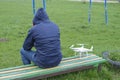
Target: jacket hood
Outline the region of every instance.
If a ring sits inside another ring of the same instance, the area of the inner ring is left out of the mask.
[[[49,20],[49,18],[46,12],[43,8],[39,8],[41,9],[38,9],[33,19],[33,25],[39,24],[40,22],[44,21]]]

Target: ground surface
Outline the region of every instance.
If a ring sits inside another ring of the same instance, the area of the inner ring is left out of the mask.
[[[66,0],[47,0],[47,13],[49,14],[49,18],[59,26],[61,35],[61,50],[63,54],[63,58],[64,57],[74,56],[74,52],[68,48],[73,44],[83,43],[88,45],[84,46],[87,48],[90,48],[92,44],[94,46],[94,50],[93,53],[99,56],[103,56],[100,54],[104,51],[120,50],[120,4],[116,3],[117,4],[109,3],[108,4],[108,22],[107,26],[105,23],[104,10],[104,3],[93,3],[92,7],[91,16],[91,23],[88,23],[88,15],[89,3],[78,2],[74,1],[74,2]],[[21,53],[19,53],[23,43],[28,31],[32,26],[32,19],[33,17],[31,0],[0,0],[0,68],[4,68],[9,67],[23,65],[21,61],[20,54]],[[90,70],[80,71],[73,73],[58,76],[50,78],[44,79],[42,80],[120,80],[120,71],[111,66],[109,63],[105,63],[104,65],[103,63],[102,72],[98,73],[96,68]],[[42,6],[40,2],[40,0],[36,0],[36,7],[38,8]],[[117,56],[117,58],[120,58],[120,56]],[[118,54],[120,53],[115,53]]]

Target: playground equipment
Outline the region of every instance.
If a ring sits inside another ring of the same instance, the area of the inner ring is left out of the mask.
[[[32,0],[33,13],[34,15],[36,11],[36,9],[35,0]],[[42,2],[42,4],[45,11],[46,9],[46,0],[41,0]]]
[[[105,18],[105,23],[108,24],[108,17],[107,4],[107,0],[104,0],[104,6],[105,14],[104,12]],[[89,4],[88,17],[88,21],[90,24],[91,20],[91,16],[92,6],[92,0],[89,0]],[[32,0],[33,13],[34,15],[36,10],[35,4],[35,0]],[[46,10],[46,0],[42,0],[42,4],[44,9]]]
[[[59,65],[59,66],[51,68],[44,69],[37,67],[39,66],[34,66],[33,64],[31,65],[26,65],[14,67],[2,69],[0,69],[0,80],[36,80],[49,77],[58,75],[68,73],[77,71],[87,69],[98,67],[98,71],[99,70],[102,63],[106,62],[106,60],[101,57],[91,54],[88,54],[90,55],[82,58],[79,58],[79,56],[75,56],[66,58],[63,58],[60,64]]]
[[[105,18],[105,23],[108,24],[108,18],[107,5],[107,0],[104,0],[104,6],[105,14],[104,12]],[[88,21],[90,24],[91,20],[91,16],[92,4],[92,0],[90,0],[89,3],[89,4],[88,17]]]

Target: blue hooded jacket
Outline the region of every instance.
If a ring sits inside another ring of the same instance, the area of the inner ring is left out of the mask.
[[[45,12],[43,8],[40,8],[36,13],[33,19],[33,24],[34,26],[30,29],[26,38],[23,45],[24,50],[31,50],[33,46],[36,48],[35,57],[34,55],[35,60],[35,64],[41,67],[41,66],[45,68],[53,67],[58,65],[60,62],[62,58],[62,55],[60,45],[60,32],[58,26],[54,23],[50,21],[48,16],[46,12]]]

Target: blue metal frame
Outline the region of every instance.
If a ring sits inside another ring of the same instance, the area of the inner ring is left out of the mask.
[[[105,12],[105,23],[108,24],[108,18],[107,5],[107,0],[104,0],[104,4]],[[90,0],[88,13],[88,21],[90,24],[91,20],[91,16],[92,4],[92,0]],[[34,15],[36,11],[35,3],[35,0],[32,0],[33,13]],[[46,0],[42,0],[42,4],[45,11],[46,9]]]
[[[34,9],[36,9],[35,6],[35,0],[32,0],[32,4],[33,12],[34,15],[36,10]]]
[[[107,0],[104,0],[104,4],[105,14],[105,23],[108,24],[108,17],[107,4]],[[90,24],[91,20],[91,16],[92,4],[92,0],[90,0],[89,3],[89,4],[88,17],[88,21]]]
[[[107,25],[108,23],[108,17],[107,6],[107,0],[105,0],[104,4],[105,10],[105,21]]]
[[[42,0],[44,10],[46,10],[46,0]]]
[[[34,15],[36,11],[35,0],[32,0],[32,3],[33,13]],[[45,11],[46,9],[46,0],[42,0],[42,4]]]
[[[92,4],[92,0],[90,0],[89,6],[88,17],[88,21],[90,24],[91,20],[91,16]]]

